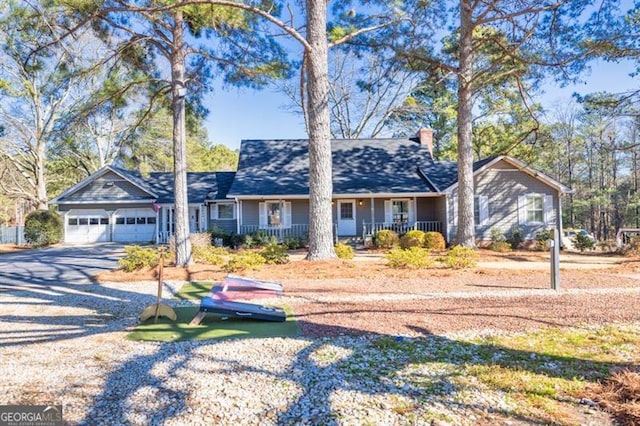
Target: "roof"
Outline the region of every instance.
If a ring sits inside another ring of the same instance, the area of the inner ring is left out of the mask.
[[[149,188],[158,196],[156,202],[159,204],[167,204],[174,203],[175,198],[174,187],[174,176],[173,172],[153,172],[147,177],[143,177],[137,172],[129,171],[128,173],[142,179]],[[208,194],[217,188],[216,172],[189,172],[187,175],[187,190],[189,203],[194,203],[203,204],[207,198]]]
[[[420,171],[418,167],[433,168],[434,162],[427,149],[415,139],[359,139],[355,140],[333,140],[331,144],[333,165],[333,194],[418,193],[439,192]],[[229,191],[229,196],[307,195],[309,191],[309,157],[307,140],[245,140],[241,143],[239,164],[235,179]]]

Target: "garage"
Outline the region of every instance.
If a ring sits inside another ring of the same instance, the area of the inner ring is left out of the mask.
[[[114,222],[113,229],[113,241],[118,242],[155,242],[156,228],[156,214],[152,208],[123,208],[115,211],[113,218]]]
[[[66,215],[65,226],[65,242],[79,244],[101,242],[105,242],[109,241],[109,214],[104,210],[72,210]]]

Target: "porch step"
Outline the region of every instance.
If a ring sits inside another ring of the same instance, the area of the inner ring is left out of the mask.
[[[344,244],[349,245],[353,247],[359,246],[363,244],[363,240],[362,237],[356,236],[352,236],[354,237],[340,237],[338,238],[338,242]]]

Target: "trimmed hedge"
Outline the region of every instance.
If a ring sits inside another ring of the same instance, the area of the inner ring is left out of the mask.
[[[398,246],[400,242],[400,240],[397,233],[392,230],[383,229],[377,232],[375,236],[375,243],[376,247],[385,249],[389,249]]]
[[[423,246],[429,250],[443,250],[446,248],[446,244],[444,236],[439,232],[435,232],[426,232],[424,236],[424,242]]]
[[[421,247],[424,245],[425,237],[425,232],[418,230],[409,230],[405,235],[401,237],[400,242],[400,246],[405,249],[412,247]]]

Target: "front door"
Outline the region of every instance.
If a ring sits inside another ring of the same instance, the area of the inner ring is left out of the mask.
[[[338,236],[356,236],[356,215],[355,200],[339,200],[337,205],[338,213],[338,219],[337,223],[338,227]]]

